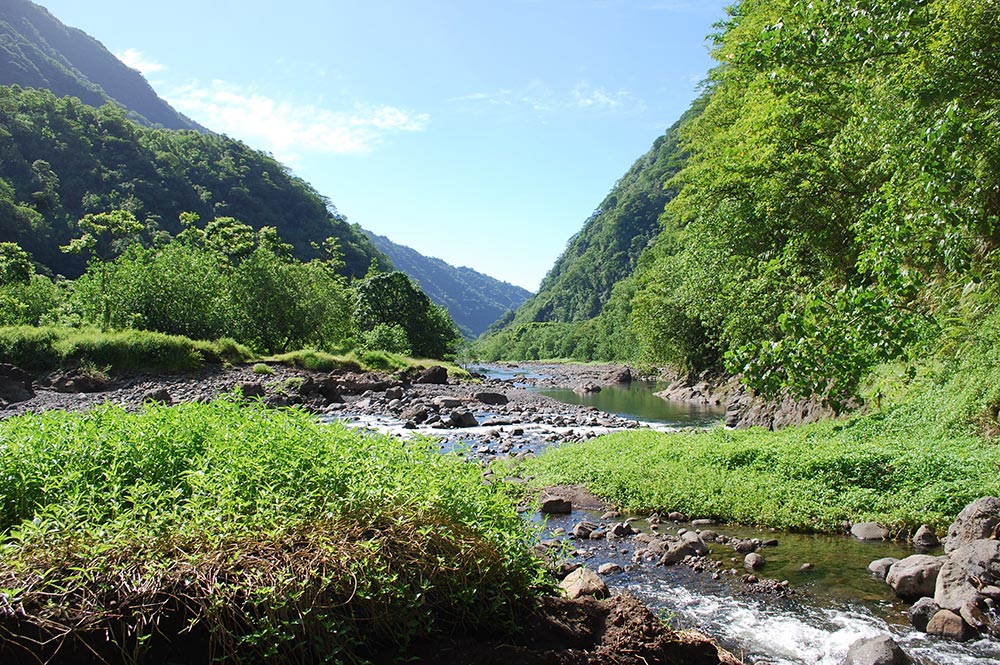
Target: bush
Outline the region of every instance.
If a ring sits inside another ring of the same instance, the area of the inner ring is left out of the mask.
[[[403,656],[410,640],[438,631],[452,634],[495,629],[511,618],[514,605],[532,595],[542,575],[539,561],[528,552],[534,535],[518,514],[506,484],[484,485],[479,469],[456,456],[440,455],[431,441],[406,442],[322,424],[301,410],[273,410],[232,400],[172,407],[150,406],[138,415],[108,406],[82,415],[59,412],[16,418],[0,423],[0,533],[10,545],[0,552],[0,569],[9,603],[0,608],[7,651],[19,646],[42,659],[61,648],[91,649],[110,661],[137,660],[166,647],[164,625],[178,625],[205,660],[233,662],[360,662],[376,651]],[[38,635],[54,638],[39,647]]]

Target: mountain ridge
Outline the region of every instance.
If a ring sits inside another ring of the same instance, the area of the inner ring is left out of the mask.
[[[49,89],[59,96],[74,96],[91,106],[98,107],[110,101],[126,109],[131,119],[147,126],[171,129],[189,129],[202,132],[209,131],[174,109],[154,91],[141,73],[127,66],[111,53],[96,39],[81,30],[63,24],[45,8],[27,0],[5,0],[0,6],[0,81],[25,87]]]
[[[368,230],[363,230],[375,247],[385,254],[398,269],[412,277],[434,302],[448,309],[463,335],[468,339],[476,338],[508,311],[516,309],[532,294],[525,289],[497,279],[468,267],[456,267],[438,258],[426,256],[411,248],[393,242],[389,239]]]

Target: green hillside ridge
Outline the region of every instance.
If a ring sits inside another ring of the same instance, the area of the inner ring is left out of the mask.
[[[532,294],[525,289],[496,279],[467,267],[455,267],[438,258],[425,256],[411,248],[394,243],[386,237],[364,231],[377,249],[386,254],[398,269],[413,278],[434,302],[448,310],[465,338],[473,339],[481,334],[493,323],[510,310],[516,310]]]
[[[320,246],[329,237],[336,238],[348,275],[363,276],[373,260],[384,269],[391,265],[355,225],[348,224],[331,203],[272,157],[227,137],[184,130],[150,129],[130,121],[121,109],[108,103],[97,110],[72,97],[58,98],[53,92],[0,86],[0,240],[20,243],[41,265],[72,278],[83,273],[83,257],[65,254],[58,249],[76,234],[76,221],[86,214],[126,208],[145,224],[144,240],[152,243],[162,230],[174,235],[180,231],[179,212],[197,213],[204,220],[231,216],[256,229],[266,226],[276,227],[281,238],[294,246],[295,255],[302,259],[323,258]]]
[[[5,0],[0,6],[0,83],[52,90],[58,96],[73,96],[92,106],[98,107],[110,101],[126,109],[130,119],[148,126],[205,131],[203,127],[179,113],[157,95],[142,75],[122,63],[99,42],[82,31],[64,25],[44,8],[27,0]]]
[[[873,369],[887,362],[916,362],[936,354],[953,354],[996,305],[997,245],[1000,240],[1000,110],[997,6],[993,0],[901,0],[858,8],[853,4],[750,0],[735,4],[713,38],[716,66],[691,114],[676,127],[675,166],[655,241],[638,232],[630,238],[642,251],[631,274],[610,250],[578,261],[595,226],[592,220],[574,240],[537,295],[515,315],[515,325],[482,342],[482,355],[500,358],[563,357],[622,360],[672,366],[686,372],[713,370],[739,374],[750,388],[770,396],[786,391],[840,405],[858,394]],[[607,234],[606,246],[622,247],[630,234]],[[588,278],[593,274],[616,276],[602,284]],[[584,264],[570,280],[566,265]]]

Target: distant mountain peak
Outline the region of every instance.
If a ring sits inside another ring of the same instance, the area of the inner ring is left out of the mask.
[[[423,255],[411,248],[394,243],[389,238],[365,231],[374,246],[387,256],[397,268],[411,277],[434,302],[446,308],[464,336],[471,339],[477,337],[504,314],[521,306],[532,294],[527,290],[489,276],[468,267],[455,267],[440,259]]]

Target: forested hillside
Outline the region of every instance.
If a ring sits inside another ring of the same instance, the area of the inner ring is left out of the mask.
[[[142,124],[173,129],[204,129],[179,113],[157,95],[141,74],[123,64],[99,42],[82,31],[64,25],[44,8],[27,0],[4,0],[0,5],[0,83],[52,90],[58,96],[73,96],[92,106],[98,107],[110,101],[126,109],[129,118]]]
[[[470,340],[480,335],[493,323],[510,310],[516,310],[532,294],[527,290],[496,279],[467,267],[455,267],[439,259],[425,256],[408,247],[396,244],[387,238],[365,231],[376,248],[385,253],[395,266],[415,280],[426,294],[437,304],[446,308],[465,337]]]
[[[492,341],[491,353],[529,356],[569,350],[576,357],[600,357],[608,351],[593,339],[618,334],[632,357],[687,369],[726,368],[757,389],[821,395],[835,402],[853,394],[874,366],[884,362],[969,351],[973,334],[1000,297],[996,290],[996,249],[1000,234],[1000,4],[995,0],[889,0],[877,3],[743,0],[734,6],[714,37],[716,66],[707,82],[703,111],[679,128],[679,149],[688,155],[684,167],[667,185],[679,193],[666,206],[659,237],[644,253],[634,277],[619,283],[616,316],[601,317],[554,333],[543,325],[506,331]]]
[[[194,212],[204,220],[230,216],[256,229],[273,226],[301,259],[324,258],[321,246],[329,236],[336,239],[348,275],[365,275],[372,260],[385,269],[390,265],[358,228],[347,223],[328,201],[269,155],[226,137],[187,130],[178,131],[146,128],[129,121],[121,109],[108,103],[97,110],[72,97],[60,98],[48,91],[12,87],[0,88],[0,241],[17,242],[47,268],[73,278],[83,272],[83,258],[59,251],[76,232],[76,222],[85,215],[115,209],[126,209],[143,222],[146,242],[153,242],[159,232],[179,233],[179,212]]]
[[[679,170],[683,157],[677,143],[679,122],[657,139],[649,152],[635,162],[585,223],[581,231],[568,242],[566,249],[543,280],[537,293],[516,314],[515,323],[554,321],[559,322],[576,322],[596,317],[607,302],[616,283],[632,273],[640,255],[659,230],[657,221],[672,193],[664,184]]]

